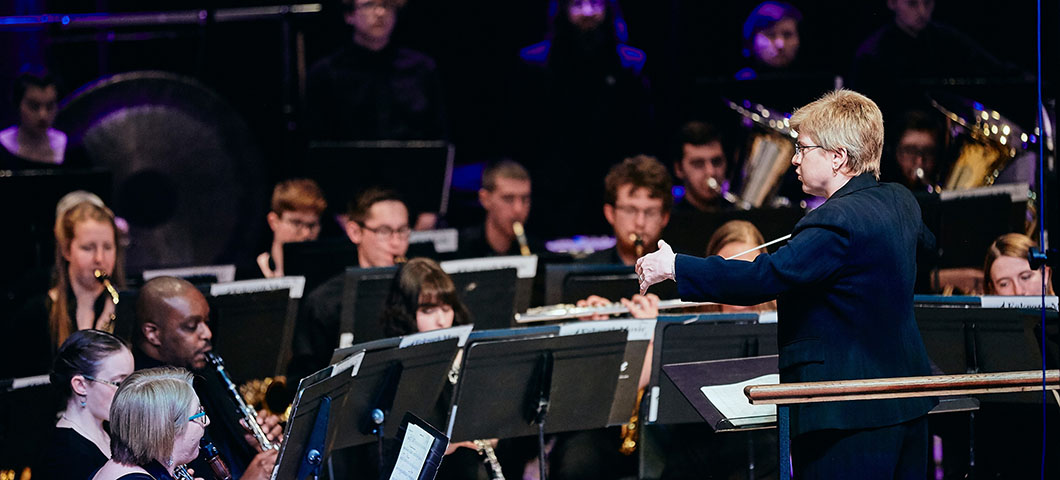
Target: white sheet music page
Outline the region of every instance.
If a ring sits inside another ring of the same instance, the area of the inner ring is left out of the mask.
[[[425,463],[434,439],[432,435],[417,425],[409,423],[406,430],[394,469],[389,480],[417,480]]]
[[[779,374],[767,374],[744,381],[739,383],[701,387],[701,391],[723,416],[728,419],[735,425],[739,425],[738,419],[750,417],[776,416],[776,406],[771,404],[763,405],[752,405],[744,393],[744,388],[749,385],[779,384]]]

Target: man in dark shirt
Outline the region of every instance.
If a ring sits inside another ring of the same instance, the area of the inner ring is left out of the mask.
[[[521,245],[514,224],[518,222],[521,232],[525,225],[531,207],[531,181],[529,173],[522,165],[511,160],[502,160],[484,170],[482,181],[482,186],[479,192],[479,200],[486,212],[484,224],[466,228],[460,231],[458,246],[458,256],[462,258],[475,258],[502,255],[521,255]],[[527,252],[538,250],[537,245],[527,243]],[[523,230],[523,241],[528,241]]]
[[[669,221],[673,201],[671,192],[672,180],[664,165],[653,157],[641,155],[624,160],[612,168],[605,179],[605,203],[603,209],[605,218],[612,227],[617,242],[614,247],[596,252],[585,259],[587,263],[634,265],[638,256],[655,251],[662,232]]]
[[[405,257],[408,249],[410,232],[408,210],[395,192],[370,188],[362,193],[351,206],[346,227],[347,235],[358,246],[359,268],[394,266],[396,259]],[[333,277],[315,289],[304,298],[295,327],[292,348],[292,358],[288,366],[288,376],[294,382],[326,366],[334,349],[339,346],[339,326],[345,273]]]
[[[310,138],[320,140],[444,139],[447,135],[440,83],[433,60],[419,52],[393,46],[390,41],[399,8],[405,3],[401,0],[343,0],[344,19],[354,30],[353,41],[338,52],[316,63],[310,70],[307,85],[310,131]]]
[[[204,296],[190,282],[172,277],[158,277],[146,283],[139,293],[136,306],[137,327],[134,332],[133,353],[137,370],[168,365],[187,369],[196,373],[194,387],[205,410],[212,420],[206,431],[206,437],[217,446],[233,474],[245,480],[270,478],[277,456],[277,450],[259,452],[254,439],[240,426],[234,401],[207,361],[205,354],[211,350],[212,333],[208,324],[209,306]],[[277,417],[260,412],[257,420],[272,441],[278,441],[281,431]],[[205,476],[211,470],[200,460],[192,464],[197,476]]]
[[[714,212],[727,209],[731,204],[722,198],[721,191],[726,180],[728,161],[720,132],[712,125],[697,121],[691,121],[682,126],[673,143],[672,157],[675,176],[684,183],[684,199],[674,205],[674,211],[689,211]]]

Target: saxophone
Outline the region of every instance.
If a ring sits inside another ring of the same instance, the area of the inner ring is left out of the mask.
[[[109,294],[112,302],[116,308],[120,299],[117,291],[110,281],[110,275],[103,271],[96,268],[93,272],[94,276],[104,287]],[[113,333],[116,314],[112,312],[109,319],[109,322],[100,329],[112,333]]]

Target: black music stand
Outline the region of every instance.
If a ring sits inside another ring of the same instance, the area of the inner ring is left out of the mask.
[[[511,328],[513,324],[520,281],[514,268],[503,268],[505,269],[454,273],[451,277],[455,285],[458,295],[469,311],[476,328],[481,330]],[[525,296],[529,297],[528,289]]]
[[[285,275],[306,277],[305,291],[307,294],[321,284],[333,277],[340,274],[348,267],[357,267],[359,262],[356,246],[344,236],[339,238],[302,242],[291,242],[283,244]]]
[[[238,384],[248,380],[282,375],[290,359],[292,339],[297,313],[297,300],[290,297],[290,289],[284,288],[277,290],[207,296],[212,321],[213,345],[218,354],[224,358],[228,370]],[[247,341],[248,332],[253,332],[253,341]],[[271,363],[262,359],[274,359]]]
[[[548,264],[546,270],[544,304],[574,303],[591,295],[598,295],[616,302],[621,298],[629,298],[639,293],[639,285],[634,267],[622,265],[596,264]],[[662,299],[679,299],[675,282],[661,282],[650,287],[648,291],[657,295]]]
[[[777,354],[777,325],[773,323],[760,324],[756,313],[719,314],[660,317],[655,332],[648,416],[648,423],[669,424],[701,422],[701,416],[680,392],[679,388],[666,376],[662,374],[662,366],[670,364],[742,358]]]
[[[751,406],[745,395],[741,386],[717,392],[709,397],[700,388],[710,386],[735,385],[766,375],[778,373],[777,355],[663,365],[662,370],[711,428],[717,432],[770,428],[776,425],[776,406]],[[726,401],[748,407],[736,413],[725,408]]]
[[[637,403],[640,375],[643,367],[646,353],[655,328],[656,320],[621,319],[587,322],[572,322],[558,326],[560,335],[566,335],[608,331],[627,331],[627,341],[625,350],[609,418],[609,426],[628,423]]]
[[[335,448],[336,430],[332,405],[342,405],[354,379],[364,354],[360,354],[340,366],[332,365],[301,380],[294,401],[282,444],[276,464],[276,478],[317,479],[324,462]]]
[[[506,438],[567,431],[600,428],[608,425],[627,337],[624,331],[610,331],[564,336],[529,336],[519,330],[497,331],[492,338],[485,336],[468,340],[449,420],[448,434],[452,440],[461,441],[485,438]],[[497,401],[498,392],[503,392],[513,401]]]
[[[382,329],[381,319],[392,280],[399,266],[366,268],[352,267],[346,269],[340,314],[340,338],[347,334],[352,334],[354,341],[361,343],[386,337]]]

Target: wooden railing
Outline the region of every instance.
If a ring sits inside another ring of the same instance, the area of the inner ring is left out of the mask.
[[[839,401],[885,399],[937,396],[1006,393],[1013,392],[1040,391],[1043,387],[1043,371],[1031,371],[888,378],[818,382],[790,383],[775,385],[753,385],[745,387],[744,392],[752,404],[775,404],[779,405]],[[1060,390],[1060,370],[1046,370],[1044,381],[1047,390]]]

